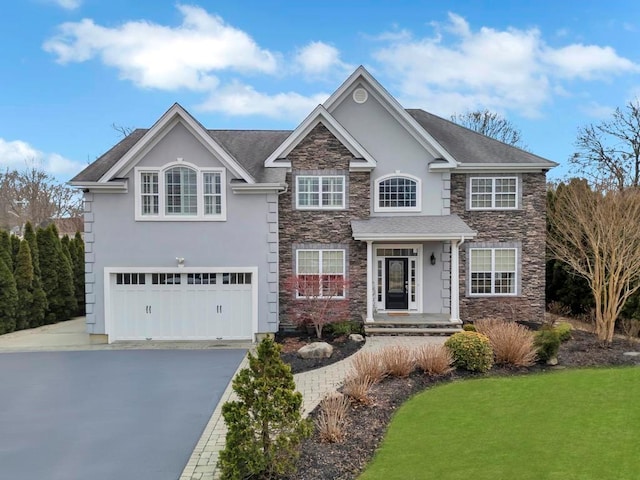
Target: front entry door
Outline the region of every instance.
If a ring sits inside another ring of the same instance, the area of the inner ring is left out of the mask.
[[[408,258],[385,258],[386,276],[386,302],[385,306],[387,310],[408,310]]]

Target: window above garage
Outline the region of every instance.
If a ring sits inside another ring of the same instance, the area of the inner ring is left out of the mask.
[[[177,162],[158,168],[139,167],[135,169],[135,190],[136,194],[135,217],[137,221],[226,221],[226,189],[225,170],[221,168],[209,169],[201,169],[193,165],[182,162]]]

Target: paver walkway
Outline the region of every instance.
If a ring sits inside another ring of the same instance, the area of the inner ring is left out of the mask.
[[[216,466],[219,453],[225,446],[226,426],[221,414],[222,405],[234,396],[230,382],[215,410],[179,480],[212,480],[217,478]],[[293,375],[297,390],[303,394],[303,413],[306,417],[320,402],[327,394],[338,389],[344,381],[351,369],[351,359],[347,358],[326,367]],[[367,341],[362,350],[376,350],[389,345],[399,344],[413,346],[419,346],[427,343],[438,344],[443,344],[449,336],[393,337],[379,336],[381,337],[368,337]],[[248,366],[248,361],[246,357],[238,368],[238,371]]]

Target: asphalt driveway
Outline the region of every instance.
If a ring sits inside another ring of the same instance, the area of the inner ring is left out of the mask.
[[[80,479],[103,480],[175,480],[179,477],[215,407],[246,351],[235,350],[143,350],[0,353],[0,466],[2,478],[62,480]]]

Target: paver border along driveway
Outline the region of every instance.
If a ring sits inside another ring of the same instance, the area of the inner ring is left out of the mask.
[[[0,464],[3,478],[65,480],[85,478],[93,480],[174,480],[179,477],[218,401],[247,350],[228,350],[63,351],[57,352],[0,353]]]

